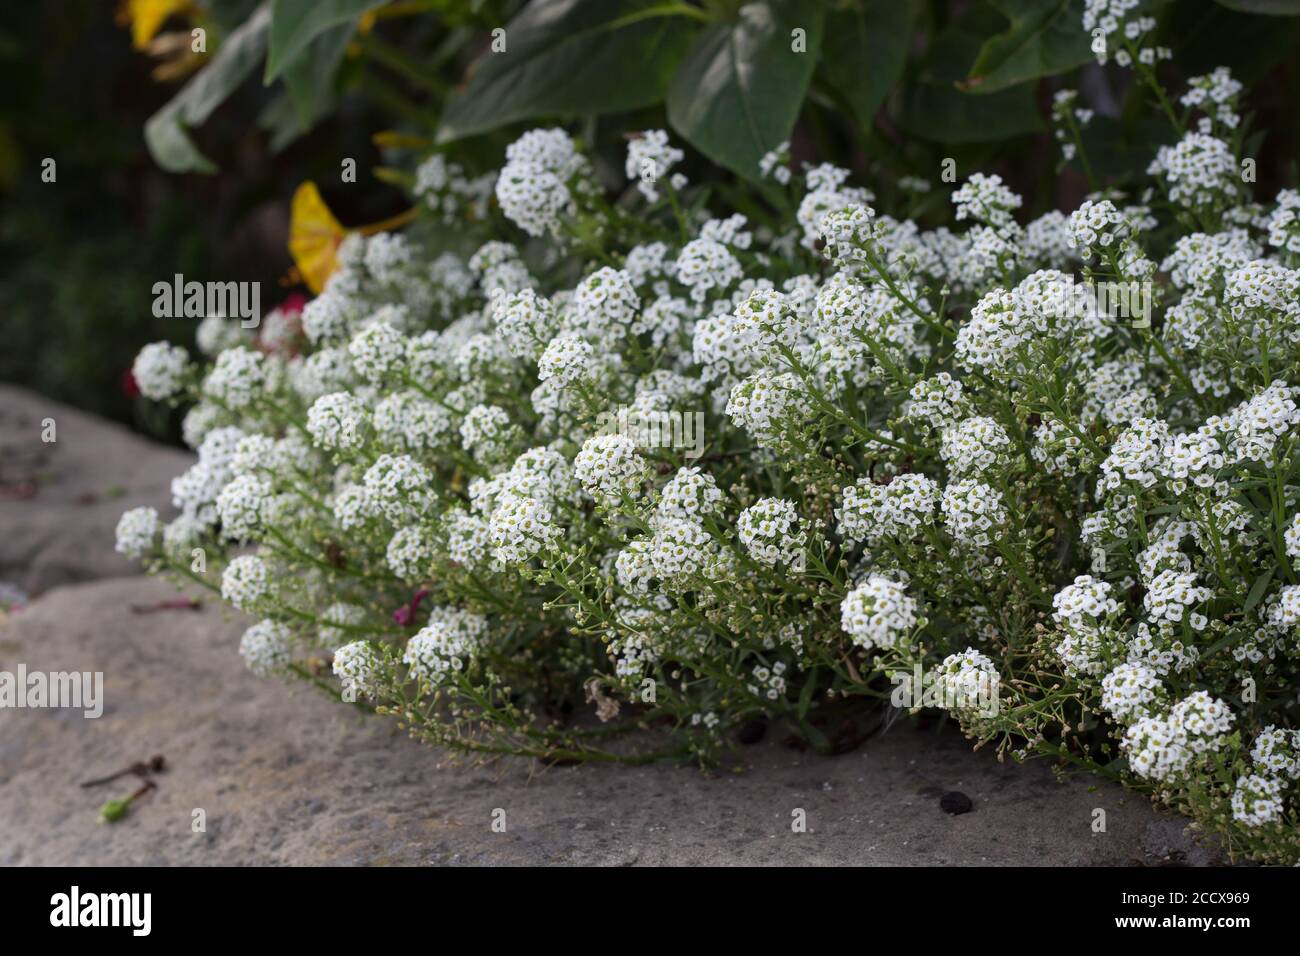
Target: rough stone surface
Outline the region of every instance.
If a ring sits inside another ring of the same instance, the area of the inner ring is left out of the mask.
[[[384,719],[365,717],[309,689],[251,677],[235,652],[245,622],[209,602],[199,611],[132,612],[176,594],[165,582],[129,577],[57,589],[0,626],[0,670],[101,670],[105,676],[106,709],[97,721],[66,710],[18,710],[0,714],[0,864],[666,864],[1083,865],[1214,861],[1183,833],[1183,821],[1154,811],[1144,799],[1096,779],[1075,777],[1060,785],[1043,764],[1003,765],[953,735],[896,728],[844,756],[825,758],[784,748],[771,738],[741,751],[748,771],[710,775],[681,766],[536,768],[517,762],[453,767],[444,755],[403,737]],[[171,766],[122,822],[96,824],[102,801],[131,792],[132,778],[87,791],[78,782],[163,753]],[[956,816],[943,812],[939,798],[954,789],[971,797],[973,810]],[[793,833],[790,825],[796,808],[806,811],[807,833]],[[1107,832],[1092,833],[1093,809],[1106,810]],[[206,811],[206,833],[191,832],[193,809]],[[506,833],[490,829],[496,808],[505,810]]]
[[[16,387],[0,384],[0,579],[34,595],[61,584],[133,573],[137,568],[114,552],[114,530],[121,513],[132,506],[152,505],[165,515],[170,514],[170,480],[190,465],[194,456],[150,441],[122,427]],[[56,442],[42,442],[42,421],[54,419]]]

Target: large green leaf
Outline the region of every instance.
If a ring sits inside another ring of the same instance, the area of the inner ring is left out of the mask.
[[[1300,0],[1216,0],[1219,4],[1230,9],[1242,12],[1281,16],[1300,15]]]
[[[699,37],[671,82],[667,101],[669,122],[681,135],[708,157],[749,179],[758,178],[761,156],[789,138],[818,58],[824,23],[825,8],[815,0],[768,0],[742,5],[736,20],[711,25]],[[806,52],[794,52],[792,36],[795,29],[805,30]]]
[[[144,132],[147,147],[157,163],[170,172],[216,172],[216,167],[193,145],[186,129],[201,125],[256,68],[265,53],[270,16],[269,7],[263,3],[245,23],[227,37],[210,62],[185,85],[179,93],[146,122]]]
[[[270,38],[264,80],[268,85],[309,49],[315,39],[323,33],[344,24],[354,24],[365,12],[383,5],[387,0],[272,0]]]
[[[334,26],[314,38],[303,55],[296,58],[283,72],[282,76],[302,130],[310,128],[328,109],[334,101],[334,77],[342,61],[355,30],[355,25],[349,22]]]
[[[913,14],[913,0],[854,0],[849,5],[832,10],[827,16],[819,66],[827,82],[844,97],[863,126],[870,126],[878,108],[900,77],[910,45]]]
[[[505,27],[506,49],[501,52],[487,52],[474,64],[467,88],[448,99],[437,140],[445,142],[494,129],[508,123],[545,116],[565,116],[623,111],[649,105],[662,100],[668,81],[695,31],[692,19],[668,14],[661,0],[534,0]]]
[[[1065,72],[1092,61],[1094,56],[1090,49],[1090,36],[1081,28],[1084,0],[989,0],[990,4],[1010,21],[1009,29],[985,41],[961,88],[970,92],[989,94],[1042,76]]]
[[[898,118],[899,125],[908,133],[937,143],[956,144],[997,141],[1041,130],[1044,126],[1036,104],[1033,84],[1020,84],[979,97],[959,90],[956,84],[968,75],[986,40],[1000,31],[1005,24],[1005,18],[987,3],[976,3],[956,21],[933,39],[923,59],[919,75],[906,91]]]

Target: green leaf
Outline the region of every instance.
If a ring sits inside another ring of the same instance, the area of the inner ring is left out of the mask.
[[[913,0],[856,0],[848,6],[832,10],[827,16],[819,66],[828,84],[846,99],[862,126],[871,127],[877,109],[900,78],[910,44],[913,16]]]
[[[814,666],[809,673],[805,684],[801,691],[797,707],[797,715],[800,722],[805,718],[812,701],[812,696],[817,685],[817,675],[818,667]]]
[[[1280,16],[1300,15],[1300,0],[1216,0],[1222,6],[1236,11],[1251,13]]]
[[[505,51],[486,53],[474,64],[467,87],[448,99],[437,139],[440,143],[478,134],[515,121],[540,117],[606,113],[640,108],[660,101],[695,29],[693,21],[679,15],[664,15],[661,0],[552,0],[530,3],[505,27]]]
[[[1243,612],[1248,614],[1260,603],[1278,568],[1272,567],[1263,572],[1256,580],[1252,586],[1243,607]]]
[[[790,0],[769,0],[742,5],[736,20],[712,25],[700,35],[673,78],[667,101],[669,123],[686,139],[709,158],[751,180],[757,179],[762,155],[789,139],[817,61],[823,32],[825,10],[821,3]],[[806,51],[794,52],[793,30],[804,30]]]
[[[145,123],[144,136],[151,155],[162,168],[171,172],[215,172],[217,167],[193,146],[186,129],[201,125],[255,69],[265,53],[270,16],[269,7],[263,3],[246,22],[228,36],[210,62],[185,85],[178,94]]]
[[[269,84],[307,51],[313,40],[323,33],[344,24],[354,24],[365,13],[384,4],[385,0],[271,0],[271,28],[264,82]]]
[[[298,57],[283,72],[283,79],[298,119],[301,132],[305,132],[327,111],[334,100],[334,77],[356,28],[352,23],[344,23],[331,28],[320,34],[312,41],[303,55]]]
[[[1002,140],[1043,130],[1043,123],[1035,101],[1033,84],[1021,84],[979,96],[960,91],[955,84],[965,78],[978,57],[986,39],[1003,29],[1005,19],[989,3],[976,4],[932,40],[923,59],[918,79],[905,90],[897,121],[906,133],[942,144],[959,144]]]
[[[1054,75],[1076,68],[1093,60],[1089,35],[1080,27],[1084,5],[1083,0],[988,0],[991,4],[1011,22],[1008,30],[986,40],[962,87],[965,91],[987,94],[1043,76]]]

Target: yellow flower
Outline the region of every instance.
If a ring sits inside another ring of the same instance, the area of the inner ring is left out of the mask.
[[[288,247],[301,277],[313,293],[319,293],[330,276],[337,268],[337,250],[347,232],[327,207],[314,183],[307,180],[296,189],[291,205],[291,217]]]
[[[189,0],[123,0],[118,12],[117,22],[131,27],[133,46],[138,50],[145,50],[168,18],[188,11],[191,6]]]
[[[292,199],[288,246],[300,276],[312,292],[318,294],[338,266],[337,251],[346,236],[353,231],[366,235],[397,228],[411,221],[416,213],[414,209],[374,224],[352,229],[345,228],[330,211],[314,182],[306,181],[298,187]]]

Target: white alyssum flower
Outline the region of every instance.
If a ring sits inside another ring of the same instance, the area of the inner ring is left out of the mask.
[[[509,414],[505,409],[495,405],[479,404],[470,409],[461,422],[460,433],[463,447],[478,460],[495,461],[508,454],[511,445],[517,437],[517,430],[512,424]]]
[[[620,334],[631,326],[640,307],[640,300],[630,276],[626,271],[606,266],[597,270],[585,278],[574,290],[572,297],[563,310],[560,323],[562,333],[584,337],[598,345],[605,341],[611,334]]]
[[[315,401],[308,410],[306,428],[317,447],[329,451],[352,452],[362,447],[368,439],[371,416],[369,410],[360,398],[350,392],[334,392],[322,396]]]
[[[609,505],[616,504],[624,496],[635,497],[640,494],[642,484],[648,477],[648,463],[638,452],[633,441],[625,435],[597,435],[586,441],[574,461],[574,473],[584,489],[599,502]]]
[[[434,560],[436,556],[435,542],[423,526],[410,525],[398,529],[389,540],[385,554],[387,565],[399,579],[413,584],[432,578]]]
[[[1224,701],[1214,697],[1207,691],[1199,689],[1176,703],[1170,711],[1170,721],[1181,727],[1187,737],[1188,745],[1195,754],[1216,752],[1222,748],[1236,718]]]
[[[697,467],[683,467],[677,471],[661,490],[655,513],[656,521],[671,517],[692,520],[721,515],[723,495],[713,476]]]
[[[1293,780],[1300,779],[1300,731],[1281,728],[1271,724],[1260,731],[1256,737],[1250,753],[1251,758],[1255,765],[1272,776],[1283,777]]]
[[[987,710],[996,707],[999,702],[1000,675],[995,664],[988,656],[973,648],[968,648],[963,651],[946,657],[938,668],[939,685],[945,707],[960,715],[987,714]]]
[[[744,271],[734,254],[722,242],[702,237],[691,241],[682,250],[675,261],[674,278],[689,289],[692,301],[699,303],[705,302],[715,291],[722,292],[743,277]]]
[[[966,415],[969,405],[961,382],[946,371],[915,383],[909,393],[909,400],[905,406],[904,413],[909,419],[924,422],[933,428],[945,428],[956,423]]]
[[[1135,663],[1122,663],[1115,667],[1102,681],[1101,707],[1122,722],[1128,723],[1148,713],[1160,698],[1163,692],[1163,686],[1154,670],[1145,664]]]
[[[1127,727],[1120,749],[1126,754],[1130,767],[1138,776],[1155,781],[1167,781],[1183,773],[1190,764],[1194,756],[1187,744],[1186,733],[1180,724],[1166,716],[1141,714]]]
[[[248,611],[255,611],[272,593],[271,573],[262,558],[255,554],[239,555],[232,559],[223,571],[221,587],[222,598],[238,609]]]
[[[164,342],[154,342],[143,347],[132,364],[132,374],[142,395],[151,400],[160,401],[172,398],[180,391],[189,366],[188,354],[184,348]]]
[[[1004,428],[990,417],[970,417],[943,430],[940,452],[950,471],[956,476],[977,476],[995,469],[1002,469],[1008,463],[1011,441]]]
[[[844,489],[836,512],[838,533],[848,543],[864,542],[872,547],[886,540],[911,540],[933,523],[940,498],[939,486],[933,480],[919,473],[894,475],[886,482],[880,483],[864,477]]]
[[[383,686],[383,659],[373,645],[366,641],[354,641],[339,648],[334,655],[332,665],[333,674],[339,678],[345,699],[373,698],[379,696]]]
[[[918,623],[918,602],[907,593],[905,585],[882,575],[871,575],[848,592],[841,604],[841,627],[858,647],[865,649],[891,649],[905,642]]]
[[[222,534],[230,540],[243,541],[256,537],[262,529],[264,519],[269,509],[272,490],[269,482],[254,475],[246,474],[235,478],[223,488],[216,500],[216,509],[222,525]]]
[[[393,525],[402,525],[432,510],[437,497],[432,485],[432,476],[425,466],[410,456],[385,454],[379,457],[363,475],[363,487],[369,511],[383,515]]]
[[[428,451],[445,446],[452,430],[452,417],[449,411],[417,391],[410,389],[391,393],[375,406],[372,421],[375,437],[389,449],[408,452]]]
[[[737,522],[738,537],[752,558],[761,564],[771,567],[782,565],[797,567],[802,564],[808,533],[794,503],[783,499],[770,497],[764,498],[742,511]]]
[[[671,145],[666,131],[658,129],[644,131],[632,137],[629,141],[625,166],[625,172],[628,179],[637,183],[637,188],[650,203],[658,200],[657,185],[685,155],[683,151]]]
[[[502,212],[528,234],[534,236],[558,233],[562,216],[572,212],[574,179],[585,174],[586,162],[577,152],[572,140],[561,128],[530,130],[507,148],[505,165],[496,180],[495,193]]]
[[[538,360],[538,376],[541,381],[554,381],[558,386],[563,387],[582,380],[590,376],[595,364],[595,349],[589,342],[576,336],[566,335],[552,339]]]
[[[511,295],[502,295],[493,300],[492,315],[498,336],[514,353],[533,356],[555,335],[557,323],[556,309],[551,302],[530,288],[525,288]]]
[[[287,626],[275,620],[265,619],[249,627],[242,635],[239,646],[239,653],[247,666],[255,675],[264,677],[277,675],[287,668],[291,659],[291,634]]]
[[[1183,572],[1167,569],[1162,571],[1149,583],[1144,599],[1144,606],[1152,621],[1166,620],[1173,623],[1182,621],[1186,612],[1192,607],[1209,599],[1214,595],[1210,589],[1196,584],[1196,575],[1191,572]]]
[[[242,346],[221,352],[203,384],[204,393],[226,407],[233,409],[244,409],[259,397],[268,381],[265,358],[262,354]]]
[[[407,349],[407,338],[389,322],[378,321],[363,327],[353,338],[348,348],[354,370],[369,382],[377,383],[400,374],[404,367],[404,361]]]
[[[989,485],[975,479],[964,478],[948,484],[943,490],[940,503],[946,529],[960,543],[980,547],[988,547],[1004,535],[1009,519],[1001,492]]]
[[[1284,810],[1282,781],[1258,774],[1249,774],[1238,778],[1231,800],[1233,818],[1249,827],[1258,827],[1282,822]]]
[[[491,514],[488,527],[488,536],[494,558],[507,565],[522,564],[555,547],[564,532],[557,524],[550,503],[546,500],[529,496],[505,495]]]
[[[430,621],[407,644],[403,659],[413,677],[426,684],[437,686],[455,678],[479,654],[488,629],[488,622],[485,617],[453,607],[433,608],[430,614]]]
[[[138,507],[124,512],[116,525],[116,552],[134,560],[141,559],[153,550],[159,529],[159,514],[153,507]]]

